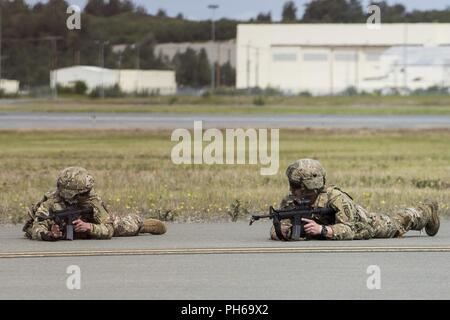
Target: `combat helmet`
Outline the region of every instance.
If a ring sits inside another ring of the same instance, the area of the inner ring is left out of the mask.
[[[63,199],[68,200],[73,199],[76,195],[88,192],[93,188],[94,184],[94,179],[92,175],[85,169],[81,167],[69,167],[62,170],[57,180],[57,189],[59,194]]]
[[[303,187],[309,190],[320,190],[324,188],[326,181],[326,172],[322,165],[321,165],[319,161],[312,159],[298,159],[287,168],[286,173],[291,187],[299,188]]]

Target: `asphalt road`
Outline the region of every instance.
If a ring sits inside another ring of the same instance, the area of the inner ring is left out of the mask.
[[[203,121],[203,128],[236,128],[240,127],[265,128],[360,128],[383,129],[414,129],[437,128],[450,128],[450,116],[361,116],[339,115],[311,115],[285,114],[281,115],[265,114],[252,115],[248,114],[236,115],[206,114],[169,114],[147,113],[63,113],[32,113],[6,112],[0,114],[0,129],[29,129],[100,128],[104,129],[109,128],[124,129],[137,128],[141,129],[176,128],[193,128],[194,121]]]
[[[244,222],[235,223],[169,224],[167,234],[160,236],[145,235],[101,241],[62,241],[54,243],[31,241],[22,238],[19,226],[0,226],[0,299],[160,299],[380,299],[450,299],[450,221],[444,220],[438,236],[430,237],[415,231],[400,239],[375,239],[363,241],[307,241],[280,243],[268,239],[269,222],[257,222],[251,228]],[[69,265],[79,266],[81,271],[81,289],[69,290],[66,285],[69,276],[66,272]],[[379,266],[381,289],[368,289],[367,282],[372,275],[367,273],[368,266]],[[4,257],[24,253],[33,253],[41,257]]]

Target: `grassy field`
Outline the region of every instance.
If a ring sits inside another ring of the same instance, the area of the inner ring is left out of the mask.
[[[289,97],[273,96],[269,97],[231,96],[190,97],[184,96],[138,98],[100,99],[95,100],[87,98],[63,98],[56,100],[26,100],[22,103],[11,103],[5,102],[0,105],[0,112],[12,111],[19,112],[118,112],[197,113],[254,113],[315,114],[394,115],[450,115],[450,95],[435,95],[433,96],[390,96],[386,97],[370,96],[361,96],[347,97],[343,96],[329,97]]]
[[[104,199],[111,210],[120,213],[138,213],[146,216],[178,221],[199,221],[228,220],[248,217],[247,212],[265,211],[269,205],[277,204],[288,188],[284,172],[287,165],[294,160],[303,157],[313,157],[319,159],[327,169],[329,183],[338,185],[353,195],[356,201],[371,210],[389,212],[401,207],[410,206],[427,197],[438,200],[445,215],[450,214],[450,130],[434,131],[366,131],[280,130],[280,170],[276,176],[263,176],[259,174],[260,165],[174,165],[169,156],[175,143],[170,141],[171,132],[131,131],[0,131],[0,222],[21,222],[25,217],[25,207],[43,197],[43,193],[53,187],[58,173],[63,167],[75,165],[87,167],[96,177],[96,190]]]

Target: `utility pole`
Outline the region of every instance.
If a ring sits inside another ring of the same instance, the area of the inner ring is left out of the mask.
[[[219,5],[215,4],[212,4],[208,5],[208,8],[212,10],[212,46],[214,46],[215,38],[215,17],[214,19],[215,14],[215,10],[219,8]],[[212,66],[211,71],[211,89],[214,90],[215,88],[215,74],[216,62],[214,58],[212,56],[214,55],[211,55]],[[214,52],[214,49],[210,51]]]
[[[80,50],[77,48],[74,54],[74,59],[75,65],[80,65],[81,63]]]
[[[54,86],[52,89],[52,94],[54,99],[57,99],[58,97],[57,87],[58,83],[57,78],[58,58],[57,47],[57,40],[61,39],[61,37],[57,36],[48,36],[43,38],[43,39],[48,40],[51,42],[52,52],[53,52],[52,56],[51,69],[53,69],[54,82]]]
[[[141,43],[137,43],[135,44],[136,48],[136,60],[135,67],[138,71],[140,68],[140,49]]]
[[[250,87],[250,42],[248,42],[247,47],[246,54],[247,52],[246,63],[246,75],[247,89],[251,88]]]
[[[123,55],[123,51],[119,51],[118,69],[118,83],[120,87],[121,82],[122,62]]]
[[[216,81],[216,86],[219,87],[220,87],[221,83],[221,71],[220,67],[221,55],[221,51],[220,44],[218,44],[217,47],[218,48],[217,63]]]
[[[97,40],[96,43],[99,44],[99,55],[98,57],[100,69],[101,68],[103,69],[100,71],[101,79],[101,98],[104,99],[105,97],[103,76],[104,70],[104,49],[105,45],[109,44],[109,41],[103,41]]]
[[[405,92],[406,93],[408,89],[408,80],[407,78],[408,74],[407,70],[408,48],[408,24],[406,23],[404,23],[404,37],[403,56],[403,85]]]
[[[357,91],[359,92],[359,59],[359,54],[360,50],[359,47],[357,47],[355,53],[355,86]]]
[[[255,62],[256,60],[255,67],[255,87],[259,88],[259,48],[257,47],[255,47]]]
[[[329,86],[330,84],[329,93],[332,97],[334,94],[334,47],[331,47],[330,50],[330,68],[329,73],[330,81]]]
[[[134,46],[136,50],[136,56],[135,67],[136,71],[135,84],[135,92],[138,93],[139,86],[140,82],[139,83],[140,69],[141,65],[140,64],[140,60],[141,46],[145,44],[150,41],[154,41],[154,37],[151,33],[147,35],[142,39],[134,44]]]
[[[135,82],[135,94],[137,97],[139,85],[140,59],[140,49],[142,41],[140,42],[138,42],[135,44],[136,48],[136,55],[137,53],[136,59],[136,63],[135,67],[136,71]]]
[[[55,72],[54,71],[54,76],[55,84],[53,94],[54,99],[56,99],[58,98],[57,85],[57,70],[58,66],[57,47],[57,41],[55,37],[51,38],[53,51],[53,64]]]
[[[134,45],[134,46],[136,50],[136,54],[135,69],[139,70],[140,68],[140,56],[141,46],[154,39],[153,34],[152,35],[151,33],[147,35],[139,41],[137,41]]]

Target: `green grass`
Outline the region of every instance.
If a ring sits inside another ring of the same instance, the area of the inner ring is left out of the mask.
[[[276,205],[287,192],[287,183],[284,173],[286,166],[296,158],[313,157],[319,159],[327,169],[329,183],[338,185],[353,195],[356,201],[370,210],[385,212],[391,212],[401,207],[412,206],[420,200],[428,197],[439,201],[443,214],[450,214],[450,130],[420,131],[404,131],[280,130],[280,168],[278,174],[271,176],[260,176],[259,165],[174,165],[169,156],[175,143],[170,141],[170,131],[159,132],[134,130],[118,131],[0,131],[0,222],[21,222],[25,217],[25,208],[42,197],[43,193],[54,187],[58,172],[65,167],[74,165],[87,167],[96,177],[96,190],[104,199],[111,210],[122,214],[137,213],[146,216],[174,219],[178,221],[230,220],[232,216],[247,217],[247,211],[266,211],[269,205]]]
[[[228,96],[190,97],[186,96],[174,97],[126,98],[115,99],[95,100],[87,98],[63,98],[56,100],[42,100],[24,101],[23,103],[5,104],[0,104],[0,112],[12,111],[19,112],[138,112],[177,113],[247,113],[254,114],[258,113],[311,114],[365,115],[450,115],[450,95],[436,95],[434,96],[391,96],[387,97],[365,96],[345,97],[341,96],[333,97],[284,97],[278,96],[262,97],[263,105],[254,105],[255,97],[247,96]]]

